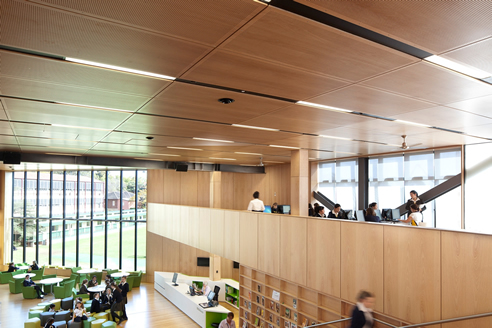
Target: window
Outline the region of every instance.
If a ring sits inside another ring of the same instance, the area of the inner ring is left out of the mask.
[[[348,161],[340,161],[325,163],[321,163],[319,166],[319,179],[318,190],[335,203],[339,203],[343,209],[357,209],[358,185],[358,166],[356,160],[350,160]]]
[[[49,265],[120,268],[127,270],[145,269],[146,239],[145,229],[146,223],[146,203],[147,171],[121,170],[119,171],[64,171],[42,172],[14,172],[13,177],[13,217],[11,221],[13,233],[11,259],[17,263],[39,259],[40,264]],[[120,212],[120,197],[123,193],[123,206]],[[114,205],[106,208],[106,204]]]

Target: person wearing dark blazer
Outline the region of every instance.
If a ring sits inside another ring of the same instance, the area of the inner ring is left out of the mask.
[[[311,203],[308,203],[308,216],[312,217],[313,215],[314,217],[314,211],[313,207]]]
[[[102,304],[102,310],[105,311],[111,308],[111,306],[113,302],[112,290],[110,286],[109,288],[107,288],[105,293],[103,294],[101,302]]]
[[[373,208],[371,207],[369,207],[366,211],[365,221],[368,222],[380,222],[380,219],[376,214]]]
[[[410,191],[410,197],[412,198],[408,199],[408,200],[405,206],[405,208],[410,214],[411,210],[410,209],[411,205],[415,204],[415,205],[419,206],[420,212],[424,211],[426,208],[423,201],[419,199],[418,194],[415,190],[411,190],[413,191]]]
[[[78,295],[83,294],[90,294],[88,290],[88,279],[84,279],[81,286],[80,285],[80,289],[78,293],[77,293]]]
[[[8,272],[14,272],[20,268],[16,267],[15,267],[14,263],[10,263],[8,268]]]
[[[351,323],[350,328],[369,328],[373,327],[374,320],[373,318],[372,311],[374,304],[374,296],[372,293],[365,291],[361,291],[358,296],[357,302],[352,312]]]
[[[125,276],[123,276],[119,285],[118,286],[121,290],[121,294],[123,298],[122,305],[122,313],[123,311],[122,319],[124,320],[128,320],[128,318],[126,314],[127,294],[129,291],[129,286],[126,280],[128,278]]]
[[[113,291],[113,303],[111,307],[111,315],[114,319],[115,323],[117,318],[118,320],[117,324],[119,325],[123,320],[123,318],[119,316],[116,312],[118,311],[122,311],[123,302],[123,298],[121,293],[121,289],[113,282],[111,287]]]
[[[325,211],[324,213],[325,209],[323,206],[316,206],[314,212],[315,210],[315,217],[317,217],[326,218]]]
[[[36,262],[37,261],[33,261],[32,265],[30,266],[30,270],[39,270],[39,266],[38,265]]]
[[[23,286],[26,287],[34,287],[38,298],[42,298],[44,297],[42,296],[47,294],[43,292],[40,287],[35,284],[31,279],[29,275],[27,275],[26,274],[25,279],[23,282]]]
[[[328,217],[329,218],[339,218],[340,211],[341,209],[341,205],[336,203],[333,210],[329,212]]]
[[[99,293],[94,293],[94,297],[91,303],[91,312],[94,313],[100,313],[101,311],[101,305],[99,295]]]

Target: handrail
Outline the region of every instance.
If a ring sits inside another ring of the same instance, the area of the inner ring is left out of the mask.
[[[393,328],[412,328],[424,326],[428,326],[437,324],[453,322],[480,318],[490,316],[492,316],[492,312],[488,312],[490,313],[485,313],[474,315],[460,317],[429,322],[417,324],[408,325],[404,326],[396,326],[378,319],[374,318],[374,321],[378,322]],[[350,316],[349,318],[346,318],[318,324],[307,326],[304,328],[309,328],[322,326],[351,320]]]
[[[416,327],[425,326],[443,323],[453,322],[479,318],[483,317],[492,316],[492,312],[488,312],[490,313],[486,313],[468,316],[453,318],[449,319],[445,319],[437,321],[415,324],[400,327],[403,328],[411,328]]]

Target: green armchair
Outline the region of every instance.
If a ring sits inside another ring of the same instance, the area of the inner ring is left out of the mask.
[[[60,286],[62,286],[66,283],[72,281],[74,281],[74,286],[72,287],[76,287],[76,284],[77,286],[79,276],[76,274],[72,273],[70,277],[69,278],[65,278],[61,283],[60,281]]]
[[[22,292],[23,283],[24,279],[14,279],[9,281],[9,286],[11,294],[12,293],[17,294]]]
[[[128,276],[127,278],[127,282],[129,286],[129,291],[131,291],[133,287],[134,281],[134,277],[132,276]]]
[[[132,272],[131,271],[130,276],[134,277],[133,282],[133,287],[140,287],[142,276],[142,271],[138,271],[136,272]]]
[[[13,279],[12,274],[11,272],[1,272],[0,275],[0,284],[5,284],[9,283],[9,281]]]
[[[102,280],[102,278],[103,272],[101,271],[97,271],[99,272],[95,272],[90,274],[90,278],[87,279],[91,279],[94,274],[97,278],[98,283],[101,284]]]
[[[33,281],[38,281],[44,279],[43,275],[44,273],[44,268],[42,268],[38,270],[32,270],[31,273],[35,274],[35,276],[31,278]]]
[[[51,274],[49,275],[44,275],[43,274],[42,279],[55,278],[58,276],[55,274]]]
[[[89,299],[90,295],[88,294],[76,294],[79,292],[74,288],[72,288],[72,295],[74,299],[74,301],[77,297],[81,297],[83,299]]]
[[[64,283],[63,286],[55,286],[53,287],[54,291],[54,295],[56,299],[63,299],[71,296],[72,294],[72,289],[74,289],[75,284],[75,280],[71,280]]]
[[[79,267],[73,267],[71,268],[72,272],[72,273],[76,273],[83,268]]]
[[[25,299],[33,299],[37,298],[37,294],[35,289],[34,286],[30,286],[26,287],[25,285],[21,287],[24,300]],[[23,280],[21,279],[16,279],[19,280]]]

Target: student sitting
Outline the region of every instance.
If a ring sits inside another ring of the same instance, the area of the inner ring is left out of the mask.
[[[325,212],[325,208],[322,206],[316,206],[314,212],[315,210],[315,217],[327,218],[326,217]]]
[[[16,267],[15,267],[13,262],[11,263],[9,263],[8,272],[14,272],[20,268]]]
[[[336,203],[333,210],[329,212],[328,217],[329,218],[338,218],[340,213],[341,207],[341,205]]]
[[[51,319],[45,324],[44,328],[57,328],[54,325],[54,321],[55,321],[53,318]]]
[[[422,215],[420,211],[419,205],[415,204],[411,204],[410,209],[411,213],[406,220],[402,220],[400,219],[401,222],[406,223],[409,225],[418,226],[418,223],[422,221]]]
[[[76,303],[76,307],[74,310],[72,322],[80,322],[83,320],[87,320],[87,315],[88,317],[89,313],[87,313],[82,302],[78,302]]]
[[[42,292],[40,287],[38,286],[31,280],[29,275],[26,275],[23,284],[24,287],[29,287],[31,286],[35,288],[38,298],[42,298],[44,297],[42,296],[47,294]]]
[[[90,287],[88,288],[98,286],[97,278],[94,274],[92,278],[88,283],[88,287]],[[95,294],[91,292],[90,295],[90,299],[93,299],[94,295]]]
[[[30,266],[30,270],[39,270],[39,266],[38,265],[36,262],[37,261],[33,261],[32,265]]]
[[[100,300],[99,293],[95,293],[91,305],[91,312],[93,313],[97,313],[101,312],[101,305]]]
[[[84,279],[80,288],[79,292],[77,293],[78,295],[85,294],[90,294],[87,288],[88,288],[88,280],[86,279]]]
[[[55,303],[54,305],[53,303],[49,305],[49,309],[48,312],[57,312],[55,309]]]
[[[365,221],[368,222],[380,222],[380,218],[376,215],[375,210],[374,211],[373,207],[369,207],[366,211]]]
[[[110,286],[109,288],[107,288],[105,293],[103,294],[101,302],[102,304],[102,310],[105,311],[111,308],[111,306],[113,302],[112,290]]]

